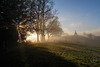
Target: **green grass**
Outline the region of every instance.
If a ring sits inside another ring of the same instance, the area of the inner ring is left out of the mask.
[[[100,46],[89,46],[77,44],[63,43],[59,42],[61,43],[33,43],[27,44],[23,43],[25,44],[19,44],[21,45],[20,47],[16,47],[4,49],[0,51],[0,65],[3,67],[43,67],[41,66],[46,67],[99,67],[100,65]]]
[[[80,67],[99,67],[100,65],[100,46],[95,46],[97,45],[92,46],[94,45],[90,46],[77,44],[63,43],[47,43],[43,44],[35,44],[32,46],[37,47],[43,47],[47,48],[50,53],[53,53],[57,55],[58,56],[63,57],[63,58],[76,64]]]

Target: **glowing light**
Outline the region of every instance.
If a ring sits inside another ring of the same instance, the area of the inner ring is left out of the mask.
[[[35,42],[37,41],[37,35],[38,34],[34,33],[27,32],[28,36],[26,37],[26,41]]]
[[[37,34],[35,33],[27,32],[26,40],[24,41],[36,42],[37,42]],[[41,42],[41,35],[39,35],[39,42]],[[48,37],[46,34],[45,39],[47,42]]]
[[[24,28],[24,26],[22,25],[18,26],[21,28]]]

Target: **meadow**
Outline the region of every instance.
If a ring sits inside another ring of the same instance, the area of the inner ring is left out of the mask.
[[[100,65],[100,45],[95,45],[90,46],[78,44],[67,43],[63,42],[48,42],[44,43],[28,43],[18,44],[21,46],[16,46],[7,48],[5,49],[0,50],[0,65],[3,67],[99,67]]]

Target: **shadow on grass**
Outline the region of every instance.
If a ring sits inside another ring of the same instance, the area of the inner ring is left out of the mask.
[[[38,47],[28,46],[24,46],[21,48],[16,48],[18,47],[10,48],[6,49],[6,50],[1,52],[0,55],[0,67],[2,66],[3,67],[78,67],[78,66],[71,62],[63,59],[64,58],[55,55],[55,54],[48,52],[48,49]]]

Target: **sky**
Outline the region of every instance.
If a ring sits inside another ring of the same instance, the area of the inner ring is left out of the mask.
[[[64,32],[70,34],[74,34],[74,33],[76,29],[77,33],[82,34],[83,32],[90,33],[91,33],[98,36],[99,34],[100,36],[100,0],[53,0],[54,2],[54,9],[58,10],[58,14],[59,20],[61,24],[62,29],[63,27]]]

